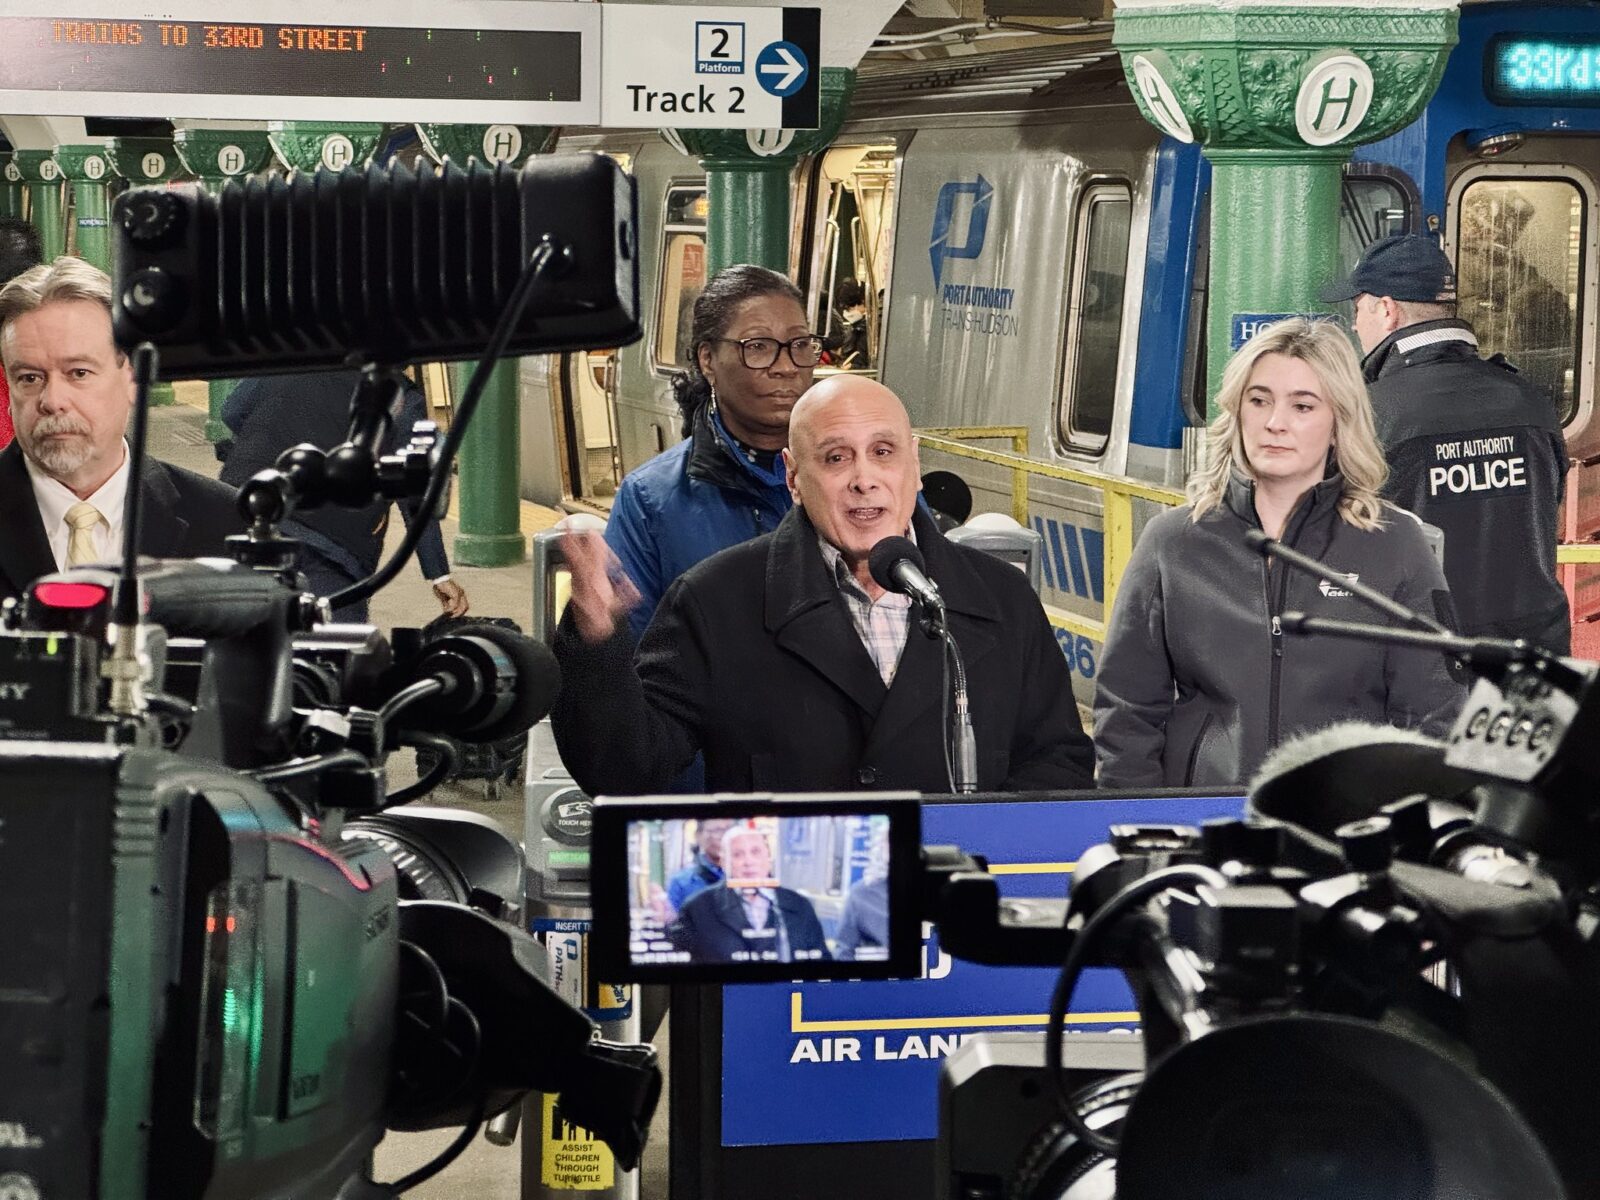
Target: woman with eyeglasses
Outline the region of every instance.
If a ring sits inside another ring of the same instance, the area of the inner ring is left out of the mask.
[[[1447,584],[1416,517],[1378,498],[1388,471],[1374,429],[1371,404],[1350,339],[1335,323],[1294,318],[1267,326],[1233,356],[1225,369],[1207,439],[1207,464],[1188,484],[1189,505],[1155,516],[1142,532],[1117,593],[1096,680],[1094,735],[1101,787],[1244,785],[1278,742],[1342,720],[1361,719],[1442,735],[1466,695],[1436,651],[1285,633],[1279,619],[1289,611],[1361,622],[1394,624],[1340,588],[1261,557],[1244,542],[1254,528],[1429,617],[1454,625]]]
[[[810,384],[823,350],[823,340],[810,331],[800,291],[789,279],[766,268],[740,263],[714,275],[694,303],[688,369],[672,380],[686,440],[641,465],[622,480],[604,536],[641,596],[629,619],[635,638],[642,634],[666,588],[684,571],[718,551],[775,529],[792,506],[781,455],[793,406]]]

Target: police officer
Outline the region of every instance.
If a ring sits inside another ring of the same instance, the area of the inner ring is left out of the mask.
[[[1483,360],[1470,324],[1456,317],[1456,278],[1451,263],[1432,237],[1404,234],[1374,242],[1348,277],[1323,293],[1325,302],[1354,300],[1356,332],[1364,352],[1363,371],[1370,388],[1377,434],[1391,466],[1383,496],[1444,531],[1444,568],[1463,634],[1528,639],[1564,655],[1570,648],[1570,613],[1556,574],[1555,547],[1568,458],[1553,399],[1498,355]]]

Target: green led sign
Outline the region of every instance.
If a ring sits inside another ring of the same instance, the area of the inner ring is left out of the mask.
[[[1600,106],[1600,36],[1583,37],[1502,35],[1492,39],[1486,52],[1485,81],[1488,96],[1494,103],[1516,105],[1561,105]]]

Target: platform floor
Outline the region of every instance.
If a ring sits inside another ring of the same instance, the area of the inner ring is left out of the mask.
[[[480,1137],[444,1173],[406,1193],[408,1200],[520,1200],[521,1146],[495,1147]],[[204,384],[178,383],[179,404],[152,410],[147,449],[153,457],[215,477],[220,467],[204,434],[206,389]],[[467,591],[472,614],[513,618],[526,629],[531,617],[531,582],[528,564],[489,569],[452,565],[452,575]],[[372,600],[371,614],[379,628],[424,624],[439,613],[438,603],[418,570],[412,564]],[[378,1149],[375,1174],[380,1181],[393,1181],[424,1164],[453,1140],[456,1130],[390,1135]],[[458,783],[438,789],[428,802],[487,814],[520,839],[523,816],[521,792],[509,791],[497,802],[489,801],[482,783]],[[641,1173],[642,1200],[665,1200],[667,1195],[666,1104],[664,1097],[653,1125]],[[523,502],[521,526],[526,535],[549,527],[563,515],[559,511]],[[397,784],[416,778],[407,750],[391,759],[391,771]],[[451,548],[458,527],[453,515],[442,524],[447,552]],[[391,549],[404,529],[400,521],[391,521]],[[665,1061],[667,1040],[664,1024],[657,1040]]]

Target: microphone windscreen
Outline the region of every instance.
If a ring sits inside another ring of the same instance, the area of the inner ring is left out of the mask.
[[[904,591],[899,582],[892,574],[892,568],[895,563],[908,560],[919,571],[925,571],[924,559],[916,545],[902,535],[882,539],[873,547],[869,555],[869,569],[873,580],[886,590],[898,593]]]
[[[562,681],[559,664],[552,651],[542,642],[504,626],[484,623],[457,626],[451,630],[452,635],[477,637],[492,643],[511,660],[517,676],[512,706],[497,719],[479,728],[455,736],[478,744],[492,742],[522,734],[547,716],[559,696]]]

